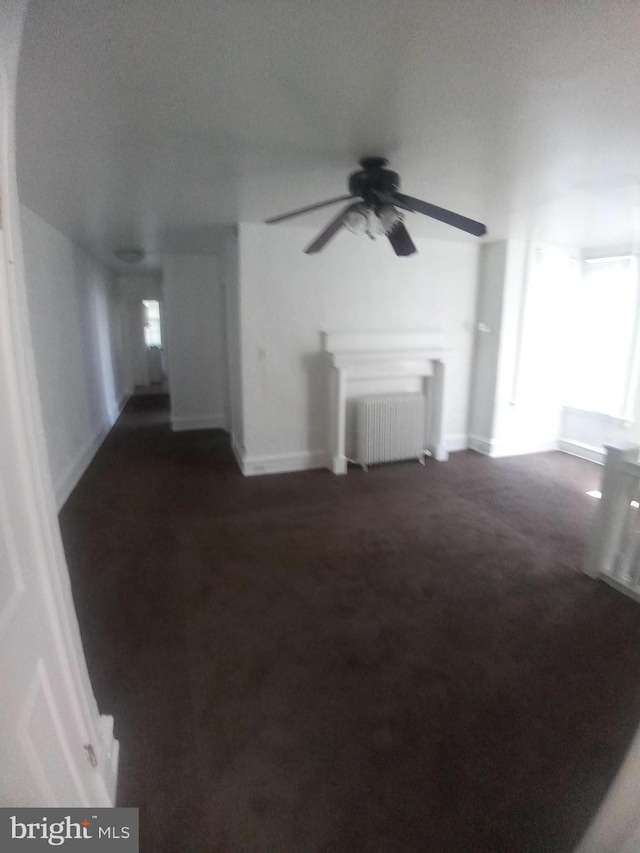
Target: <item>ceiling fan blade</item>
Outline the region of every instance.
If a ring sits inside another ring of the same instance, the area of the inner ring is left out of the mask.
[[[469,233],[479,237],[486,234],[487,230],[484,224],[421,200],[413,198],[398,192],[394,192],[393,195],[397,200],[400,205],[405,206],[409,209],[423,214]]]
[[[351,195],[346,195],[321,202],[280,215],[265,220],[265,224],[273,224],[320,208],[353,198]]]
[[[307,254],[315,253],[321,250],[329,241],[333,237],[334,237],[343,225],[346,214],[358,205],[352,203],[343,208],[340,212],[315,239],[304,251]]]
[[[401,256],[408,256],[418,252],[404,224],[405,223],[399,222],[389,231],[387,235],[396,255]]]

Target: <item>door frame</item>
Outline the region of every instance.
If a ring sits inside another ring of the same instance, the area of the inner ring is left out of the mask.
[[[115,804],[118,758],[118,743],[113,736],[113,719],[99,714],[91,686],[80,635],[58,520],[53,485],[48,459],[29,320],[20,225],[20,213],[15,162],[15,70],[7,65],[7,57],[0,54],[0,236],[3,246],[0,275],[0,300],[7,308],[0,317],[0,348],[7,379],[7,392],[0,401],[0,409],[11,424],[16,440],[12,448],[18,473],[18,492],[27,497],[21,509],[28,528],[31,548],[64,681],[57,687],[64,691],[79,731],[87,744],[92,746],[98,763],[92,776],[93,788],[90,795],[95,806],[111,806]],[[18,39],[25,5],[16,11]]]

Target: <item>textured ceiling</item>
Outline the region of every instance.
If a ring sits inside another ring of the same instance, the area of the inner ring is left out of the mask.
[[[116,246],[140,243],[158,264],[164,252],[214,250],[220,225],[250,221],[342,193],[359,155],[384,153],[401,174],[405,191],[487,223],[490,239],[512,236],[578,246],[617,246],[640,243],[640,5],[610,0],[482,0],[320,0],[32,0],[27,17],[19,77],[17,136],[20,192],[25,204],[96,255],[111,263]],[[412,216],[411,233],[448,239],[468,239],[458,231]],[[330,209],[299,220],[319,226],[331,216]]]

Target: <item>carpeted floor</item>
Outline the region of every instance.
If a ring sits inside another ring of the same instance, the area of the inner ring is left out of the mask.
[[[223,432],[173,433],[158,420],[157,404],[150,426],[134,428],[129,406],[60,515],[84,643],[101,712],[114,714],[121,745],[120,805],[140,806],[142,853],[464,853],[570,853],[597,808],[640,720],[640,605],[576,572],[597,502],[583,493],[599,484],[599,467],[556,452],[494,461],[470,452],[455,454],[448,463],[398,464],[336,477],[325,471],[245,479],[237,471]]]

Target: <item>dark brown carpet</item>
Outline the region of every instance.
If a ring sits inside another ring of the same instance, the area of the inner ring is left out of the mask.
[[[604,795],[640,719],[640,606],[576,571],[597,502],[583,494],[599,484],[599,467],[558,453],[492,461],[470,452],[454,454],[448,464],[397,464],[337,478],[325,471],[247,479],[237,473],[224,434],[213,432],[173,434],[164,426],[133,429],[116,426],[60,516],[82,631],[100,709],[114,715],[122,748],[119,804],[140,806],[143,853],[192,850],[201,853],[490,853],[494,851],[571,852]]]

